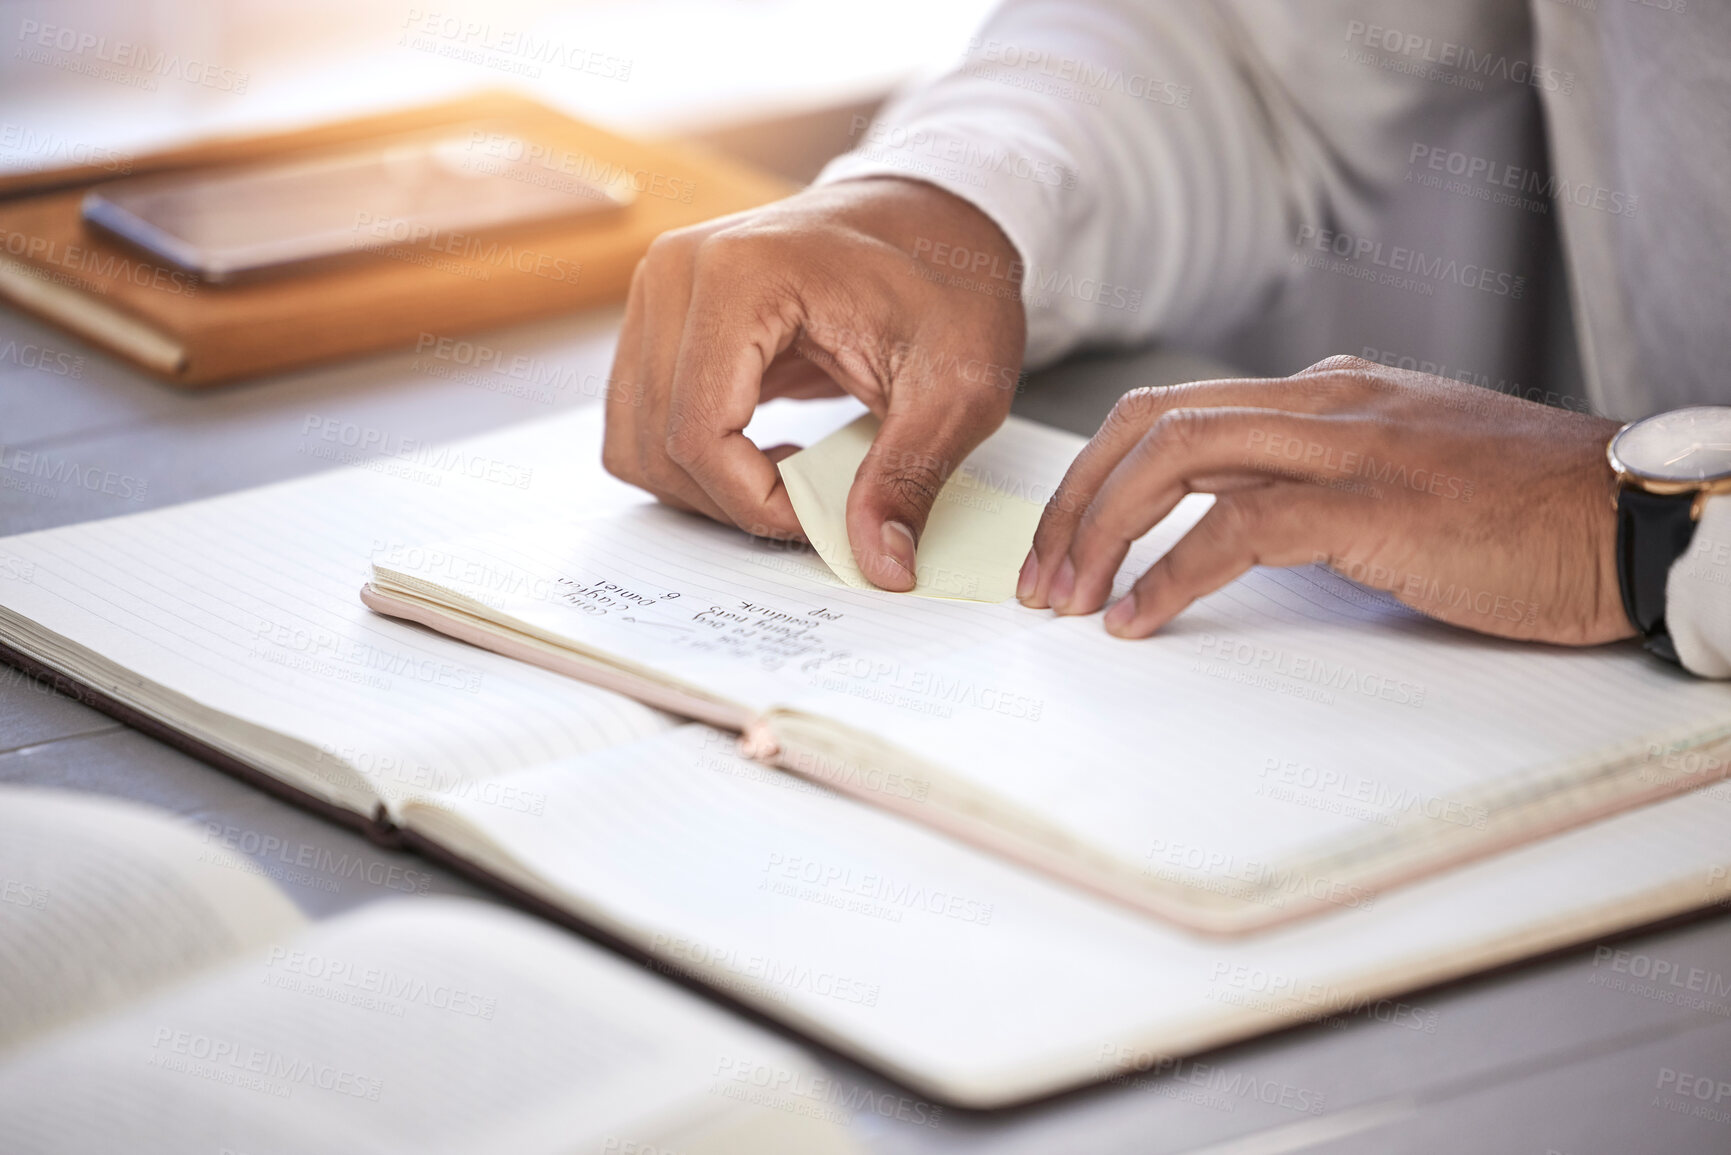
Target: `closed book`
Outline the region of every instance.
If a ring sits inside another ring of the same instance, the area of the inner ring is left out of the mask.
[[[100,166],[27,174],[0,181],[0,297],[181,386],[206,386],[371,352],[402,348],[624,299],[637,261],[659,233],[768,202],[792,190],[782,180],[690,145],[631,141],[510,93],[487,93],[439,105],[264,136],[212,141],[139,158],[122,174]],[[93,228],[82,216],[83,195],[102,182],[133,176],[308,159],[440,135],[457,140],[528,142],[537,155],[512,171],[557,185],[629,187],[632,202],[619,213],[576,215],[492,230],[437,230],[420,237],[357,209],[352,254],[239,283],[214,285]]]

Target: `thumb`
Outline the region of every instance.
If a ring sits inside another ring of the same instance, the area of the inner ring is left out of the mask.
[[[903,593],[914,588],[917,545],[925,529],[933,505],[948,478],[1003,418],[999,415],[973,414],[973,420],[957,421],[954,414],[891,412],[885,419],[856,475],[847,503],[847,528],[856,563],[865,577],[880,588]],[[934,416],[942,424],[933,429]]]

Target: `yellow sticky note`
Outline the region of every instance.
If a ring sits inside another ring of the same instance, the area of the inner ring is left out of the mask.
[[[997,603],[1013,596],[1020,567],[1031,545],[1042,506],[992,487],[970,472],[965,464],[949,478],[939,495],[917,549],[914,594],[927,597]],[[874,588],[857,567],[847,535],[846,506],[849,490],[879,428],[879,419],[868,414],[780,463],[780,472],[803,531],[817,553],[842,582],[855,588]]]

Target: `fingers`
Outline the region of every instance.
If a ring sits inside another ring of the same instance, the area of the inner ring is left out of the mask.
[[[1008,413],[1013,393],[988,382],[967,380],[961,366],[970,363],[970,355],[952,357],[908,356],[888,359],[894,379],[882,423],[850,489],[847,507],[848,535],[855,558],[864,576],[881,588],[901,592],[914,589],[916,549],[936,500],[953,471],[1001,424]],[[989,350],[980,350],[979,360],[990,360]]]
[[[1060,558],[1051,589],[1052,607],[1061,613],[1093,613],[1110,594],[1112,581],[1131,545],[1164,517],[1190,492],[1205,491],[1212,478],[1321,481],[1346,458],[1336,447],[1349,444],[1359,451],[1378,439],[1374,426],[1356,419],[1317,416],[1266,409],[1177,409],[1167,413],[1123,456],[1101,484],[1076,526],[1067,553]],[[1294,463],[1285,452],[1268,453],[1269,445],[1300,447],[1300,461]]]
[[[1159,629],[1194,601],[1230,583],[1255,565],[1288,566],[1343,552],[1355,526],[1365,522],[1365,498],[1303,483],[1280,482],[1218,497],[1204,517],[1134,584],[1130,592],[1111,607],[1104,619],[1106,630],[1121,638],[1144,638]]]
[[[675,246],[658,243],[634,273],[607,395],[603,463],[612,475],[649,491],[666,504],[726,522],[720,507],[684,472],[667,459],[665,448],[668,399],[663,384],[671,373],[675,343],[683,327],[687,301],[677,267],[681,258]]]
[[[1359,392],[1358,383],[1323,375],[1302,379],[1230,379],[1135,390],[1120,399],[1097,432],[1073,462],[1042,516],[1018,589],[1018,598],[1033,609],[1050,607],[1052,585],[1079,521],[1105,480],[1124,457],[1164,415],[1178,409],[1233,407],[1279,408],[1304,413],[1336,412],[1350,406]]]
[[[927,402],[937,388],[937,382],[921,381],[899,389],[850,490],[847,508],[848,534],[855,558],[863,574],[878,587],[902,593],[914,587],[916,547],[937,497],[953,469],[1001,423],[1003,414],[983,405],[946,407],[940,414]]]
[[[610,385],[605,398],[605,424],[602,456],[604,468],[615,477],[634,484],[639,484],[638,450],[641,401],[646,400],[641,362],[643,337],[645,262],[640,260],[631,279],[624,319],[609,376]]]
[[[1020,298],[946,292],[908,274],[910,226],[997,254],[1004,266],[1016,265],[1013,248],[992,221],[968,203],[920,182],[861,181],[814,189],[747,214],[665,234],[653,244],[634,278],[613,376],[637,387],[609,398],[604,461],[610,471],[667,501],[762,534],[796,538],[800,531],[774,461],[743,435],[759,403],[769,398],[853,394],[884,419],[891,452],[955,462],[979,443],[1007,411],[1026,329]],[[897,589],[911,586],[912,549],[949,465],[889,467],[874,460],[864,469],[864,490],[850,500],[850,537],[866,574]]]
[[[671,374],[664,452],[720,512],[721,518],[763,536],[798,537],[800,529],[774,463],[743,434],[757,407],[763,375],[799,330],[798,316],[787,316],[787,305],[759,286],[730,275],[726,245],[711,237],[696,255],[690,301]]]

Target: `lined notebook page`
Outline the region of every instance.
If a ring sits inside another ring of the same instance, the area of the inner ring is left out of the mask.
[[[524,772],[510,780],[549,799],[542,815],[512,814],[471,802],[452,802],[442,832],[466,824],[514,862],[517,877],[656,956],[931,1091],[973,1105],[1001,1104],[1191,1051],[1725,897],[1731,804],[1695,795],[1669,800],[1415,884],[1360,910],[1344,910],[1278,930],[1229,941],[1202,937],[1142,918],[814,784],[737,758],[731,736],[692,725],[627,747]]]
[[[157,511],[0,539],[0,605],[13,638],[51,633],[94,651],[130,673],[119,681],[122,698],[150,697],[137,678],[157,683],[181,698],[152,708],[225,749],[284,773],[310,765],[312,774],[294,780],[331,797],[342,764],[356,765],[391,802],[424,790],[465,791],[508,769],[640,737],[669,725],[665,716],[626,699],[368,612],[356,598],[371,556],[396,556],[433,540],[519,517],[585,515],[646,500],[603,474],[598,463],[601,412],[587,410],[437,450]],[[265,730],[239,749],[224,714]]]
[[[1570,780],[1601,760],[1719,736],[1731,729],[1731,687],[1690,678],[1629,647],[1574,650],[1499,642],[1440,625],[1318,567],[1255,570],[1190,609],[1156,638],[1130,643],[1105,635],[1098,617],[1061,619],[1017,606],[941,602],[844,587],[813,556],[662,508],[640,507],[575,525],[542,524],[487,533],[429,549],[439,563],[394,570],[456,591],[548,632],[656,669],[757,712],[786,706],[878,736],[1021,813],[1037,816],[1148,878],[1252,888],[1277,880],[1270,905],[1294,904],[1363,875],[1280,878],[1292,864],[1354,853],[1414,824],[1473,839],[1499,808]],[[1013,421],[970,464],[1003,488],[1042,497],[1068,464],[1078,439]],[[1198,496],[1137,544],[1117,581],[1122,591],[1207,508]],[[1363,887],[1329,900],[1369,898]]]
[[[978,645],[1035,624],[1032,616],[1011,606],[902,597],[846,587],[814,555],[797,546],[749,538],[735,530],[660,506],[648,506],[575,524],[547,520],[427,546],[421,566],[375,562],[375,572],[394,579],[409,578],[451,590],[544,631],[699,686],[760,712],[799,692],[805,672],[877,642],[906,657],[934,657],[953,647]]]

